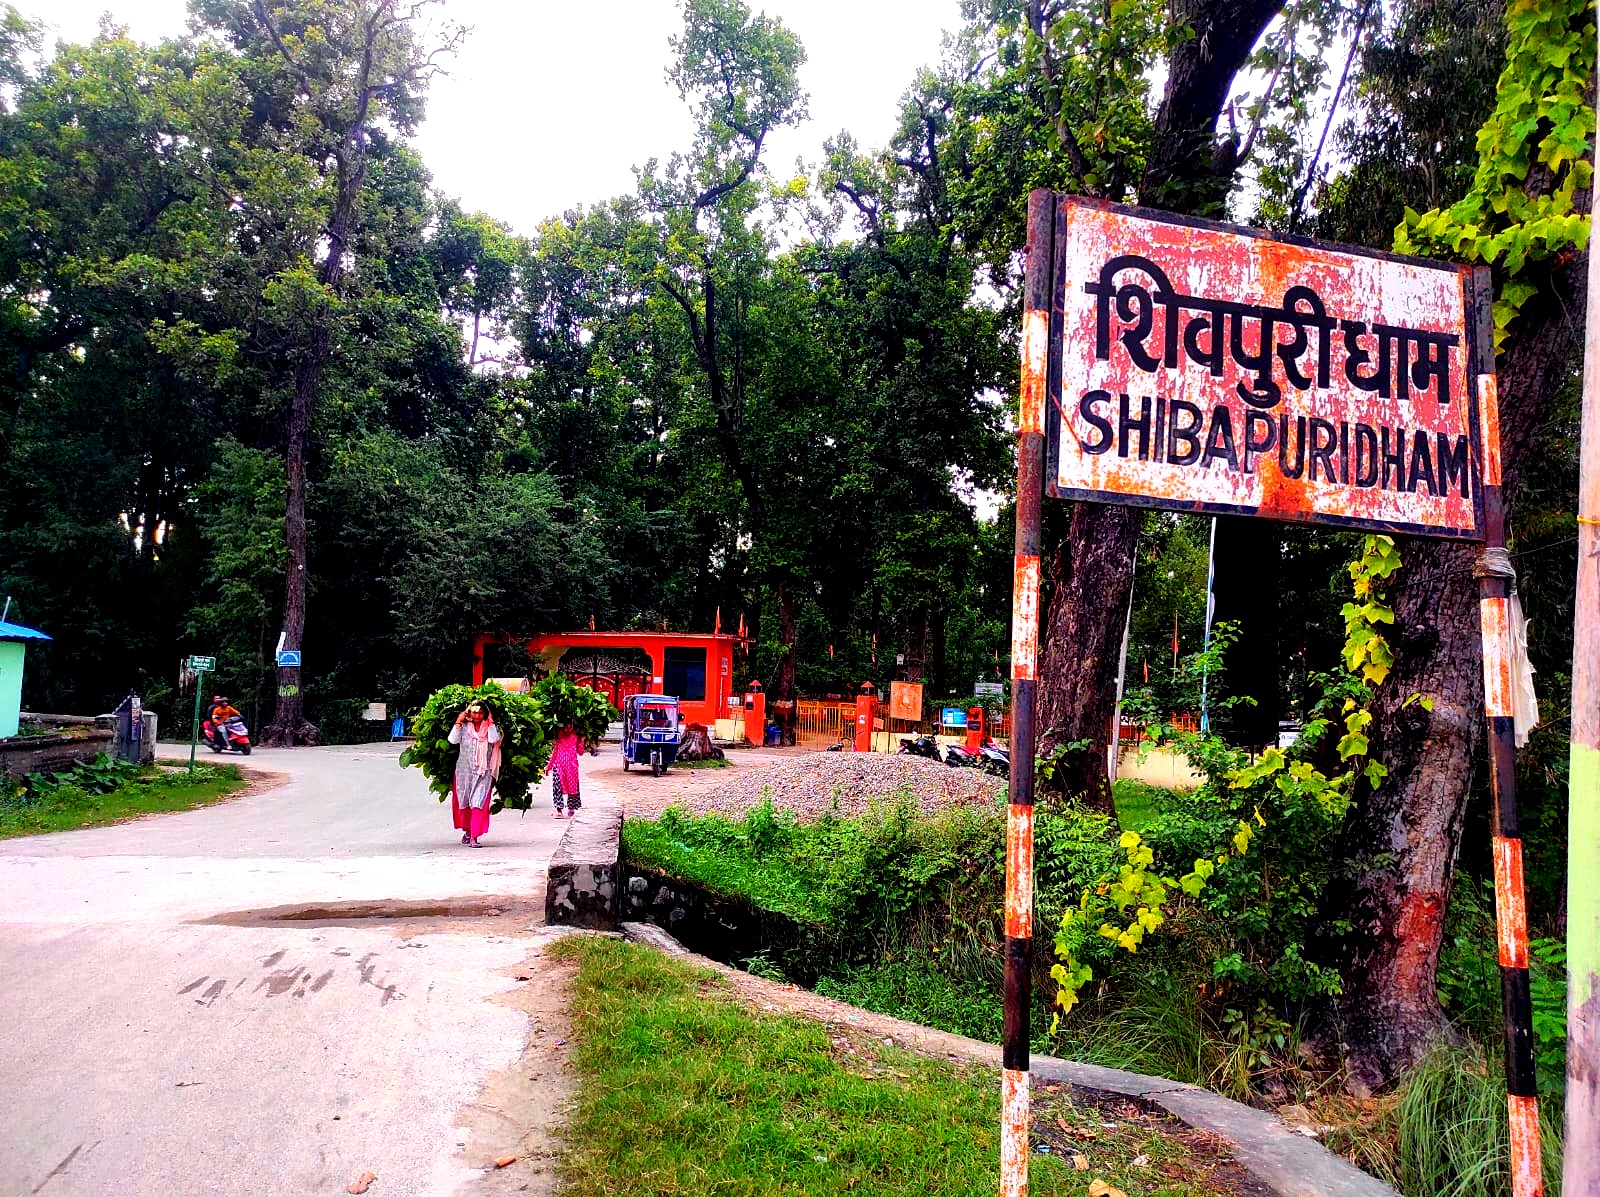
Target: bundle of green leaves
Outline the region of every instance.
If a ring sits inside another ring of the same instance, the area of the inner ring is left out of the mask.
[[[603,737],[610,723],[619,717],[619,713],[604,696],[594,690],[577,685],[563,675],[553,674],[533,686],[533,693],[542,703],[552,722],[552,736],[565,726],[571,726],[585,745],[596,745]]]
[[[473,701],[481,701],[488,708],[503,737],[500,772],[495,783],[491,811],[497,813],[506,808],[528,811],[532,804],[531,789],[541,778],[549,761],[557,724],[541,697],[534,693],[510,693],[492,682],[480,687],[449,685],[432,694],[412,722],[416,740],[400,757],[401,766],[418,766],[427,778],[431,789],[442,803],[450,796],[460,748],[447,740],[457,716]]]

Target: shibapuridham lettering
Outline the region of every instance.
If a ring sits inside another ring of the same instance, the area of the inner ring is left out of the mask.
[[[1219,403],[1208,414],[1191,402],[1158,396],[1136,397],[1095,389],[1082,395],[1077,412],[1092,431],[1079,442],[1085,454],[1110,454],[1179,467],[1223,468],[1240,473],[1254,473],[1261,458],[1276,457],[1278,471],[1283,477],[1337,485],[1471,498],[1469,439],[1466,435],[1368,424],[1254,410],[1238,411]]]

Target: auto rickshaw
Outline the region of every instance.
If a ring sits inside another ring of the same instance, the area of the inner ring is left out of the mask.
[[[625,772],[634,764],[650,767],[653,775],[658,776],[675,761],[680,739],[678,699],[672,696],[635,693],[624,698],[623,715],[622,751]]]

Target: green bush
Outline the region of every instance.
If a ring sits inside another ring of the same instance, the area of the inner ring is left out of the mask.
[[[65,788],[73,794],[93,796],[109,793],[141,775],[142,766],[117,759],[106,753],[101,753],[92,760],[78,762],[68,769],[52,773],[30,773],[24,781],[11,785],[7,801],[18,806],[49,800]]]
[[[1263,996],[1282,1009],[1340,993],[1343,983],[1337,972],[1310,959],[1309,944],[1320,931],[1323,894],[1343,877],[1339,838],[1346,806],[1321,786],[1309,767],[1327,757],[1346,701],[1362,697],[1365,688],[1345,674],[1317,676],[1322,698],[1310,714],[1298,742],[1287,752],[1288,769],[1255,779],[1238,772],[1249,764],[1249,755],[1214,738],[1182,737],[1183,751],[1208,780],[1194,791],[1174,791],[1140,832],[1163,871],[1182,873],[1201,857],[1220,862],[1193,898],[1193,913],[1185,925],[1197,952],[1208,953],[1212,975],[1237,1010],[1249,1009]],[[1226,849],[1245,826],[1247,850],[1231,854]]]
[[[506,808],[528,811],[532,804],[531,788],[541,779],[548,764],[557,727],[542,699],[534,694],[512,694],[492,682],[478,688],[462,685],[447,686],[433,694],[411,722],[415,740],[398,759],[402,767],[415,766],[421,769],[440,802],[446,801],[451,793],[460,748],[447,740],[456,718],[472,701],[482,701],[491,713],[502,734],[501,766],[490,811],[497,813]]]

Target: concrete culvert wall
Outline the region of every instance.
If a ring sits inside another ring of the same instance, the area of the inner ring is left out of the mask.
[[[836,963],[848,947],[836,932],[755,906],[742,899],[715,894],[696,884],[649,867],[625,864],[620,918],[625,921],[653,923],[669,931],[675,939],[693,951],[740,969],[755,957],[762,957],[792,982],[807,986],[815,985],[822,962]]]

